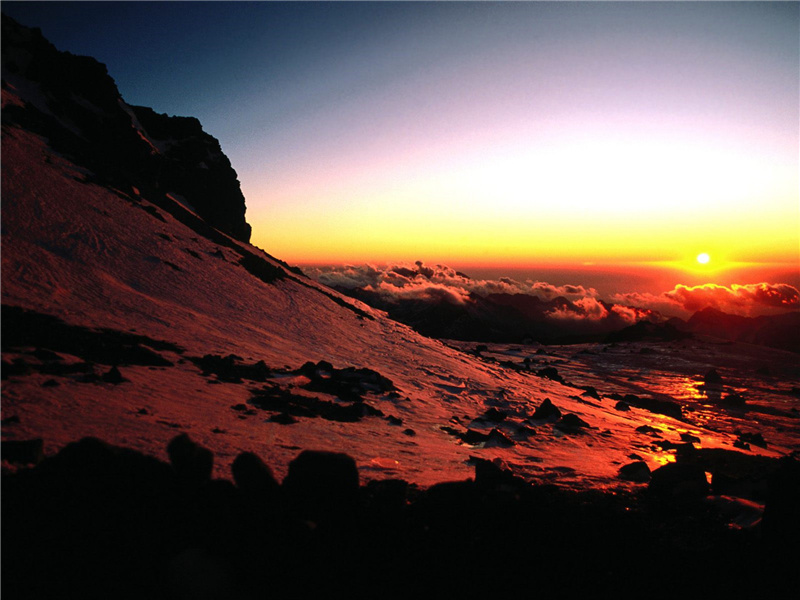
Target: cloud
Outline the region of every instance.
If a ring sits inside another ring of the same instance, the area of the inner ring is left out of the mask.
[[[578,300],[588,297],[595,298],[599,295],[595,289],[577,285],[556,286],[545,282],[531,280],[519,281],[506,277],[495,280],[476,280],[445,265],[425,265],[421,260],[413,264],[405,263],[379,266],[371,265],[312,268],[305,269],[307,275],[326,285],[350,290],[361,289],[378,292],[387,300],[392,293],[399,298],[422,297],[426,288],[438,289],[447,288],[462,301],[466,301],[470,294],[485,296],[498,293],[531,295],[547,301],[562,297],[572,300]],[[441,292],[430,292],[437,295]]]
[[[707,284],[696,286],[676,285],[674,289],[658,295],[634,293],[616,295],[611,298],[615,303],[654,310],[667,314],[676,314],[687,316],[705,308],[713,308],[727,313],[748,316],[770,312],[776,312],[776,309],[800,309],[800,292],[791,285],[784,283],[771,284],[762,282],[754,284],[724,286],[715,284]]]

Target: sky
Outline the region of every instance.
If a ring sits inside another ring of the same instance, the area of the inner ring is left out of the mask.
[[[654,264],[674,266],[701,282],[732,266],[780,264],[796,272],[800,254],[800,4],[793,2],[682,2],[356,3],[136,2],[2,2],[3,11],[27,26],[37,26],[58,49],[93,56],[107,65],[125,100],[166,113],[200,118],[205,130],[219,139],[241,180],[254,244],[291,263],[410,261],[501,268],[540,266]],[[694,260],[702,252],[712,257],[706,266]]]

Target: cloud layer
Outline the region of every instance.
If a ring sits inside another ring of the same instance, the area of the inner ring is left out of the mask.
[[[403,263],[379,266],[367,264],[324,267],[306,269],[307,274],[323,284],[345,290],[364,291],[391,305],[411,300],[462,305],[473,303],[477,297],[486,298],[493,294],[521,294],[554,304],[544,315],[550,320],[562,323],[581,321],[598,322],[609,319],[629,323],[654,318],[654,312],[669,316],[687,317],[699,310],[711,307],[728,313],[749,316],[770,312],[800,309],[800,292],[793,286],[783,283],[761,283],[727,286],[712,284],[695,286],[677,285],[671,290],[659,294],[643,293],[614,294],[604,302],[594,288],[577,285],[557,285],[529,279],[521,282],[506,276],[495,280],[474,279],[445,265],[427,265],[418,260],[415,264]],[[569,302],[552,302],[562,297]]]

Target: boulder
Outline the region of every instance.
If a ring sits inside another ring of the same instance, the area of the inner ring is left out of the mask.
[[[354,459],[346,454],[333,452],[304,450],[291,462],[282,487],[292,507],[297,513],[299,517],[316,523],[342,521],[352,517],[358,507],[359,489],[359,474]]]

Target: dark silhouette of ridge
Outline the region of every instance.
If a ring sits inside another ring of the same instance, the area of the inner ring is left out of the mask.
[[[157,113],[146,107],[130,106],[125,103],[105,66],[94,59],[59,51],[42,36],[40,30],[27,28],[3,14],[2,19],[2,64],[4,93],[15,94],[22,88],[36,90],[35,94],[20,94],[20,103],[9,102],[2,111],[3,125],[18,125],[48,138],[52,146],[76,163],[89,169],[99,183],[114,186],[129,194],[133,188],[170,213],[186,212],[185,204],[210,226],[240,241],[249,242],[251,229],[245,218],[245,202],[236,173],[214,137],[204,132],[199,120],[188,117],[171,117]]]

